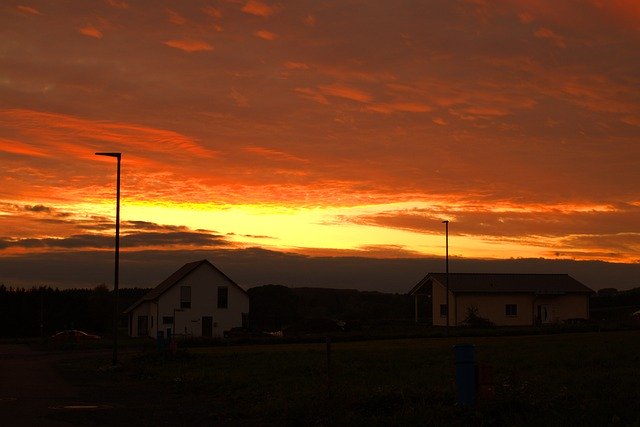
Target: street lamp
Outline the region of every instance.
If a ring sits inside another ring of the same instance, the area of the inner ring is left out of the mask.
[[[118,320],[119,316],[118,303],[119,270],[119,240],[120,218],[120,190],[121,160],[122,154],[113,152],[99,152],[94,154],[100,156],[115,157],[117,160],[117,186],[116,209],[115,247],[114,285],[113,310],[113,349],[112,364],[114,367],[117,363],[117,348],[118,326]]]
[[[446,274],[445,278],[446,284],[446,332],[448,336],[449,330],[449,322],[450,324],[449,315],[449,257],[448,232],[449,221],[445,220],[441,222],[445,224],[446,236]]]

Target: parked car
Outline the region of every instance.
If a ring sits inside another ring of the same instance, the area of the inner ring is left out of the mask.
[[[101,337],[97,335],[89,334],[83,331],[72,329],[74,330],[67,330],[61,331],[51,336],[50,338],[55,341],[77,341],[94,340],[101,339]]]

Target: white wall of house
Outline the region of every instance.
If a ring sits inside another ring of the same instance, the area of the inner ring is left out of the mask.
[[[534,295],[519,293],[506,294],[469,294],[465,293],[457,296],[457,319],[459,325],[463,323],[472,307],[478,310],[478,315],[500,326],[528,326],[534,324]],[[515,306],[515,313],[506,314],[506,305]]]
[[[441,315],[441,305],[446,305],[446,287],[438,282],[434,280],[432,287],[432,311],[433,325],[438,326],[446,326],[447,320],[446,316]],[[450,290],[449,295],[449,326],[456,326],[455,296]]]
[[[132,311],[130,319],[132,323],[131,332],[133,336],[138,336],[138,316],[148,316],[148,335],[155,338],[159,329],[166,336],[169,329],[172,334],[196,337],[202,337],[207,331],[207,321],[210,326],[211,337],[222,337],[224,332],[236,327],[242,326],[243,314],[249,313],[249,298],[246,293],[207,263],[203,263],[186,276],[177,282],[157,299],[157,304],[153,302],[145,302],[141,304]],[[181,307],[181,289],[184,285],[191,288],[191,294],[190,307]],[[219,288],[227,288],[227,307],[221,307],[218,300]],[[151,317],[153,317],[153,328],[151,324]]]
[[[548,296],[541,295],[536,297],[535,302],[535,306],[542,305],[549,307],[551,315],[550,318],[550,323],[557,323],[566,321],[572,319],[589,319],[589,295],[585,294],[566,294],[568,295],[556,296],[552,295]]]
[[[129,314],[129,332],[132,337],[145,336],[155,336],[155,331],[157,327],[157,317],[155,312],[152,308],[156,305],[151,302],[143,302],[132,311]],[[146,327],[144,324],[140,324],[140,317],[146,318]],[[140,333],[145,329],[147,333]]]
[[[525,293],[463,293],[455,294],[450,291],[449,296],[450,309],[449,314],[450,326],[457,326],[462,325],[470,307],[476,307],[480,316],[488,319],[500,326],[517,326],[532,325],[536,323],[538,314],[538,305],[546,306],[549,311],[549,317],[545,323],[560,323],[572,319],[589,319],[589,294],[568,294],[543,296]],[[444,286],[437,281],[433,281],[432,291],[433,325],[440,326],[446,326],[446,316],[440,316],[440,305],[446,303],[446,291]],[[506,304],[517,305],[517,315],[507,315],[506,310]]]

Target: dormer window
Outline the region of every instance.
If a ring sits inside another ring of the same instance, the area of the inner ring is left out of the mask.
[[[217,307],[220,308],[228,308],[228,287],[224,286],[219,286],[218,289]]]
[[[445,304],[441,304],[440,307],[440,316],[442,317],[446,317],[448,313],[448,306]]]
[[[187,308],[191,308],[191,286],[181,286],[180,289],[180,308],[182,309]]]

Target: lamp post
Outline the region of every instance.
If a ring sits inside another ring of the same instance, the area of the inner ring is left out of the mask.
[[[446,332],[448,336],[449,330],[449,326],[450,322],[449,317],[449,256],[448,252],[449,247],[448,242],[448,231],[449,221],[445,220],[441,222],[445,224],[446,238],[446,274],[445,278],[446,284]]]
[[[118,333],[118,319],[119,317],[118,302],[119,270],[119,240],[120,218],[120,188],[121,160],[122,154],[114,152],[99,152],[94,154],[100,156],[115,157],[117,160],[117,186],[116,209],[115,247],[114,285],[113,310],[113,349],[112,364],[114,367],[117,363],[117,349],[118,345],[117,341]]]

